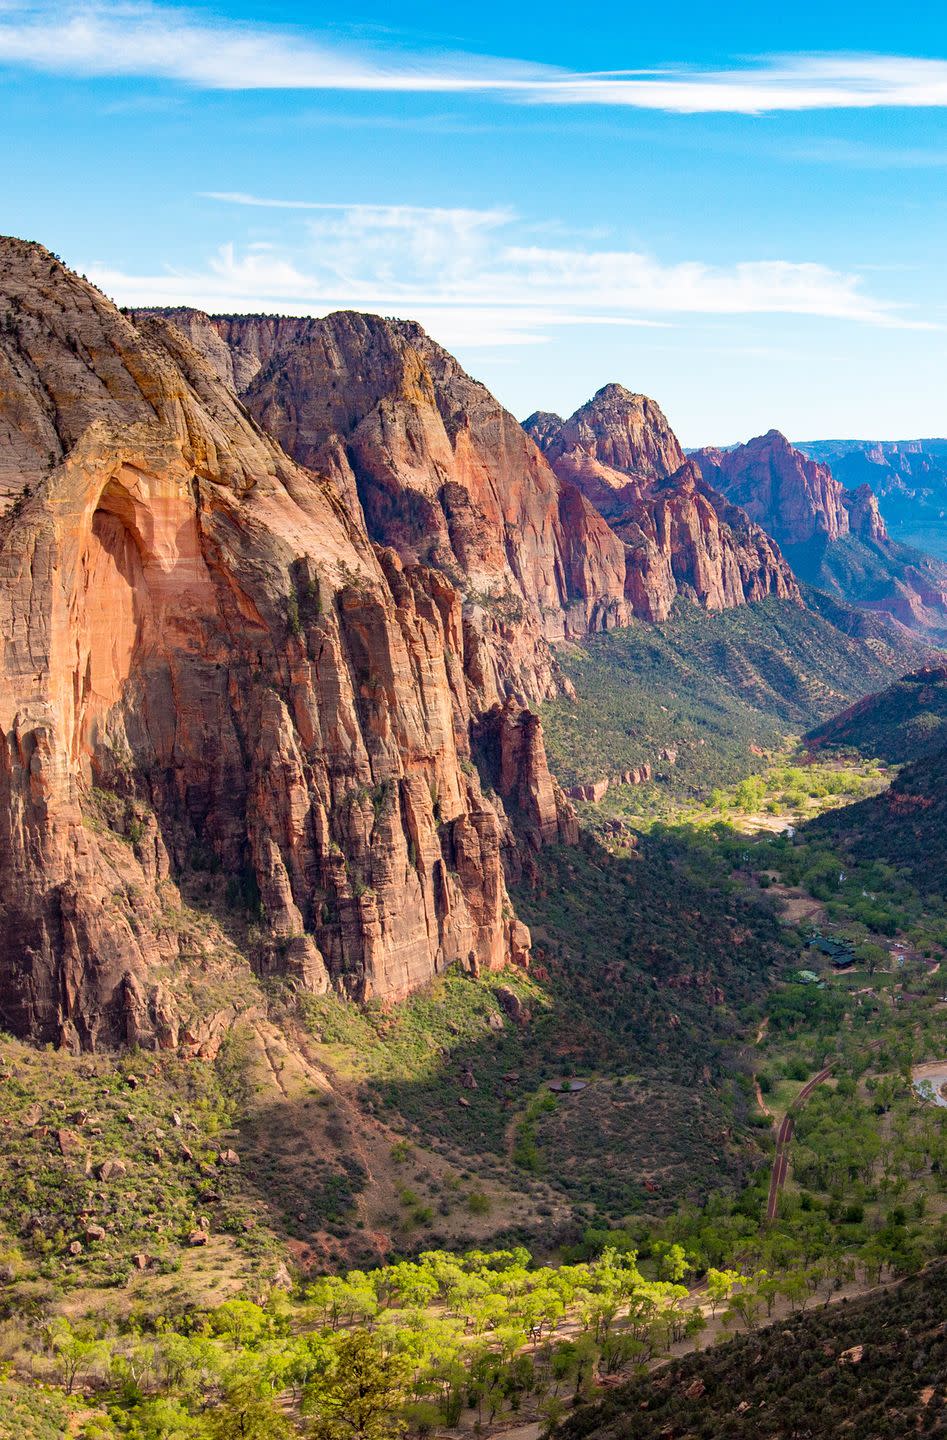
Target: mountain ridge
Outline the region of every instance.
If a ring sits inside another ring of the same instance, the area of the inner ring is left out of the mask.
[[[550,428],[549,418],[529,417],[554,470],[563,482],[575,485],[597,508],[629,546],[629,588],[635,599],[635,613],[655,622],[666,618],[677,594],[693,595],[707,610],[718,611],[772,594],[784,599],[800,600],[797,582],[774,542],[744,514],[706,484],[693,462],[687,460],[662,411],[653,400],[614,383],[605,386],[557,430]]]
[[[848,491],[824,462],[808,458],[775,429],[729,450],[706,449],[692,454],[707,481],[740,505],[778,541],[799,578],[862,608],[888,616],[892,622],[929,636],[936,645],[947,639],[947,566],[890,538],[875,494],[866,483]]]

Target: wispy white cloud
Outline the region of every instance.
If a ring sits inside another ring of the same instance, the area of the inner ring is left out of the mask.
[[[241,206],[305,211],[297,244],[258,242],[241,248],[226,243],[201,270],[137,276],[102,264],[84,267],[102,287],[126,304],[191,304],[205,309],[320,314],[339,308],[358,308],[416,318],[446,343],[459,346],[533,343],[563,325],[667,325],[682,315],[787,314],[817,316],[887,327],[919,325],[893,303],[866,293],[860,277],[820,265],[782,260],[752,260],[722,267],[695,261],[668,263],[638,251],[535,242],[536,231],[503,207],[483,210],[311,202],[218,192],[213,198]]]
[[[185,8],[124,0],[6,0],[0,7],[0,63],[71,75],[149,77],[220,90],[336,90],[390,92],[495,94],[498,98],[561,105],[625,106],[682,113],[743,113],[884,107],[947,107],[947,60],[876,54],[800,54],[764,58],[729,68],[701,69],[678,66],[649,71],[632,69],[587,74],[532,62],[479,55],[373,50],[308,30],[219,19]]]

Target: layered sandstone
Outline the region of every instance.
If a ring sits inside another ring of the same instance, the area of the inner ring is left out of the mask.
[[[556,431],[550,415],[540,414],[526,422],[563,483],[574,485],[597,507],[626,545],[625,593],[636,615],[659,621],[667,617],[675,598],[683,593],[713,612],[770,596],[799,600],[797,583],[777,544],[743,512],[707,484],[693,462],[687,461],[660,408],[651,399],[608,384]]]
[[[198,349],[165,317],[128,318],[42,248],[7,239],[0,246],[0,451],[14,496],[0,531],[0,620],[6,644],[0,679],[0,1023],[17,1032],[88,1047],[115,1042],[198,1043],[209,1022],[186,1014],[189,962],[171,922],[176,883],[200,853],[260,900],[254,964],[316,991],[330,987],[353,997],[402,995],[450,963],[483,970],[525,958],[529,932],[513,917],[500,858],[510,830],[503,803],[486,796],[470,753],[473,720],[510,697],[495,641],[501,619],[470,620],[463,594],[419,546],[385,544],[377,522],[369,533],[347,447],[328,435],[319,474],[291,460],[250,416],[230,387],[225,356]],[[479,439],[468,433],[463,415],[442,417],[413,345],[391,358],[401,397],[372,402],[368,430],[394,434],[407,497],[439,510],[438,544],[483,564],[483,581],[514,575],[556,535],[561,493],[530,444],[509,431],[499,407],[483,415]],[[500,743],[504,787],[529,814],[539,841],[567,826],[533,719],[510,713]],[[521,576],[517,593],[536,610],[555,594],[566,611],[585,614],[587,597],[569,594],[569,555],[561,547]],[[441,494],[459,472],[503,527],[504,545],[476,534],[477,519]],[[411,471],[412,443],[437,443],[444,470],[438,492]],[[500,462],[485,455],[483,433],[510,450],[511,500],[499,497]],[[371,451],[357,424],[345,434],[354,458]],[[528,686],[549,685],[548,659],[540,659]],[[590,527],[612,549],[621,545],[592,513]],[[534,510],[523,494],[537,475],[543,503]],[[394,477],[391,468],[378,476],[377,502]],[[520,522],[525,535],[507,540],[505,526]]]
[[[874,491],[865,483],[850,491],[840,484],[826,464],[808,458],[775,430],[731,451],[700,451],[693,457],[707,480],[744,508],[775,537],[790,559],[796,572],[804,579],[862,609],[879,613],[941,645],[947,637],[947,565],[890,539]]]
[[[831,543],[851,533],[862,539],[888,539],[874,496],[867,485],[848,492],[833,475],[827,465],[808,458],[775,429],[767,433],[729,451],[707,449],[697,452],[694,457],[707,481],[743,509],[784,547],[806,546],[814,542]]]

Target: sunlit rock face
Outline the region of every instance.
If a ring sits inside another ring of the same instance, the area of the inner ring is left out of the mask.
[[[291,459],[234,393],[250,361],[208,340],[208,325],[123,313],[39,246],[0,241],[0,453],[6,504],[0,535],[0,606],[5,647],[0,679],[0,1022],[19,1033],[85,1048],[128,1041],[170,1045],[201,1031],[200,1017],[183,1017],[189,963],[168,916],[177,880],[197,850],[260,899],[253,964],[308,988],[359,997],[404,995],[453,962],[478,971],[528,959],[528,933],[509,904],[500,853],[512,840],[503,798],[486,797],[470,751],[474,720],[515,700],[498,741],[505,787],[528,815],[535,844],[570,826],[524,702],[556,688],[546,637],[622,614],[621,545],[589,505],[579,511],[604,558],[578,557],[559,520],[563,491],[536,450],[508,417],[417,332],[389,334],[387,385],[357,384],[351,347],[367,333],[361,317],[339,317],[299,356],[313,387],[352,386],[348,412],[335,397],[322,408],[331,421]],[[480,410],[474,419],[442,413],[433,396],[438,365]],[[399,467],[422,521],[383,523]],[[256,415],[276,416],[257,365]],[[320,382],[307,355],[331,356]]]
[[[566,421],[542,411],[526,420],[525,427],[541,446],[560,480],[578,488],[596,507],[626,544],[625,594],[635,614],[651,620],[664,620],[678,594],[686,594],[711,611],[721,610],[769,596],[798,600],[797,583],[777,544],[758,524],[705,481],[698,467],[686,458],[661,409],[650,399],[610,383]]]

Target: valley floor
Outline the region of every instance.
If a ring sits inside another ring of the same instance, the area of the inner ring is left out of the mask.
[[[639,790],[621,786],[585,814],[588,832],[579,848],[545,851],[541,870],[524,878],[517,897],[537,941],[535,969],[473,980],[450,974],[402,1006],[355,1008],[336,1000],[260,989],[211,1063],[158,1054],[76,1057],[0,1042],[0,1197],[3,1213],[0,1436],[226,1440],[232,1435],[329,1435],[352,1366],[368,1367],[379,1440],[397,1413],[413,1433],[534,1440],[582,1403],[634,1380],[660,1394],[663,1374],[773,1324],[806,1325],[930,1265],[947,1252],[947,1109],[926,1101],[912,1082],[945,1058],[941,964],[947,954],[945,909],[880,860],[854,861],[811,818],[880,791],[897,771],[869,761],[777,751],[755,773],[698,799],[665,797],[662,815],[634,812]],[[817,946],[826,939],[846,952],[839,966]]]

